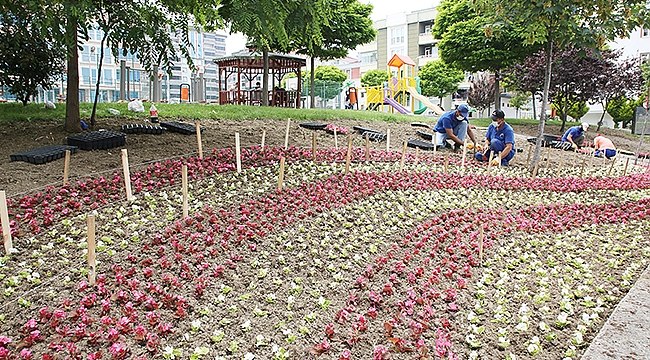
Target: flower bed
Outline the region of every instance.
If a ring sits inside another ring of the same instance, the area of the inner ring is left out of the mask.
[[[99,272],[98,284],[92,288],[85,282],[85,215],[92,207],[67,203],[71,198],[100,198],[97,188],[51,189],[72,209],[18,238],[24,252],[6,260],[1,272],[6,300],[1,310],[0,358],[53,358],[63,350],[73,358],[190,358],[277,359],[321,357],[327,359],[382,358],[505,358],[541,356],[548,358],[577,358],[628,287],[648,263],[649,175],[642,173],[616,178],[523,178],[516,169],[491,169],[472,163],[462,172],[459,157],[451,157],[449,174],[442,173],[442,157],[410,157],[405,171],[398,171],[400,154],[375,152],[372,158],[383,162],[357,163],[350,175],[342,175],[344,150],[319,151],[316,164],[299,160],[312,157],[307,150],[270,150],[263,157],[252,148],[247,154],[247,171],[236,175],[228,151],[215,151],[214,159],[188,161],[192,165],[191,216],[181,219],[179,190],[167,186],[176,183],[180,161],[157,164],[134,176],[139,195],[135,202],[109,201],[97,208]],[[290,157],[285,190],[277,192],[276,163],[281,154]],[[479,224],[485,228],[485,255],[481,267],[478,251]],[[105,193],[122,199],[117,180]],[[624,233],[616,237],[615,229],[623,225]],[[357,148],[356,159],[363,159],[363,151]],[[34,210],[32,221],[41,221]],[[34,195],[42,201],[48,194]]]

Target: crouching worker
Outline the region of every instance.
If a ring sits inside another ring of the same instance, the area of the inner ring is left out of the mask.
[[[608,159],[612,158],[612,157],[616,156],[617,152],[615,147],[613,143],[610,139],[598,134],[593,140],[595,151],[595,156],[600,157],[604,156]]]
[[[581,125],[570,127],[563,135],[560,142],[554,147],[560,148],[567,151],[574,150],[578,148],[582,147],[585,139],[585,133],[589,127],[589,123],[582,123]]]
[[[478,152],[475,154],[475,158],[480,161],[488,161],[492,153],[493,158],[491,165],[498,165],[507,166],[515,154],[515,141],[514,132],[511,126],[505,122],[505,115],[503,111],[499,110],[495,110],[491,117],[492,121],[487,130],[486,137],[485,152]]]

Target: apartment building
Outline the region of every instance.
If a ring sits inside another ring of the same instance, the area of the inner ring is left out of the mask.
[[[125,61],[128,74],[125,99],[152,99],[152,90],[150,74],[144,71],[137,55],[129,52],[125,55],[120,51],[117,57],[113,55],[108,47],[104,47],[102,70],[98,74],[98,68],[101,52],[101,39],[104,31],[92,28],[89,32],[89,39],[80,51],[79,58],[79,99],[83,102],[90,102],[94,101],[96,90],[96,84],[98,77],[100,82],[98,102],[112,102],[120,100],[121,61]],[[216,64],[212,63],[213,58],[224,56],[226,52],[225,43],[227,36],[225,32],[211,33],[205,33],[197,31],[190,31],[189,38],[191,46],[190,54],[197,70],[192,71],[185,57],[178,51],[177,56],[178,60],[171,69],[171,75],[164,69],[160,69],[158,76],[162,84],[161,100],[169,102],[180,101],[181,85],[189,85],[191,93],[194,88],[199,88],[198,83],[201,78],[203,93],[200,98],[209,101],[218,99]],[[64,97],[67,79],[65,77],[60,82],[54,85],[52,89],[40,92],[38,101],[56,101]],[[179,45],[183,40],[177,35],[173,40],[175,45]]]

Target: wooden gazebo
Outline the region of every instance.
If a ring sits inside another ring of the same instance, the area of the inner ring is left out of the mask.
[[[219,99],[219,104],[233,104],[262,105],[262,89],[253,83],[258,76],[262,76],[264,63],[261,52],[245,50],[226,57],[215,59],[214,63],[218,65]],[[306,66],[306,59],[298,56],[283,54],[269,53],[269,74],[271,78],[269,92],[269,102],[271,106],[300,108],[301,100],[301,69]],[[287,74],[292,72],[298,74],[297,90],[287,90],[280,87],[282,78]],[[236,82],[235,86],[228,88],[226,83],[235,76]]]

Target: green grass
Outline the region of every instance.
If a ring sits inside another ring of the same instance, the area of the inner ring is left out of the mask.
[[[212,119],[241,120],[253,120],[257,119],[280,120],[288,119],[321,121],[343,119],[371,121],[403,122],[424,121],[422,117],[383,113],[371,111],[317,109],[299,109],[247,106],[225,105],[189,104],[156,104],[161,120],[167,119],[203,120]],[[30,104],[25,107],[16,103],[5,103],[0,105],[0,124],[18,121],[36,121],[47,120],[63,122],[65,115],[65,104],[57,104],[57,108],[53,110],[45,109],[42,104]],[[121,111],[120,117],[132,119],[143,119],[148,117],[149,104],[145,104],[145,113],[136,113],[128,111],[126,103],[99,103],[97,109],[97,115],[98,119],[115,117],[108,112],[109,107]],[[81,119],[89,119],[92,109],[92,103],[82,103],[80,109]]]
[[[506,122],[511,125],[520,126],[536,126],[539,124],[539,120],[535,119],[525,119],[506,119]],[[493,121],[489,118],[479,118],[477,119],[472,119],[469,123],[478,127],[486,127]],[[555,120],[550,120],[546,122],[546,125],[555,126],[561,126],[561,121]],[[566,128],[580,124],[577,122],[571,122],[567,121],[565,126]]]

